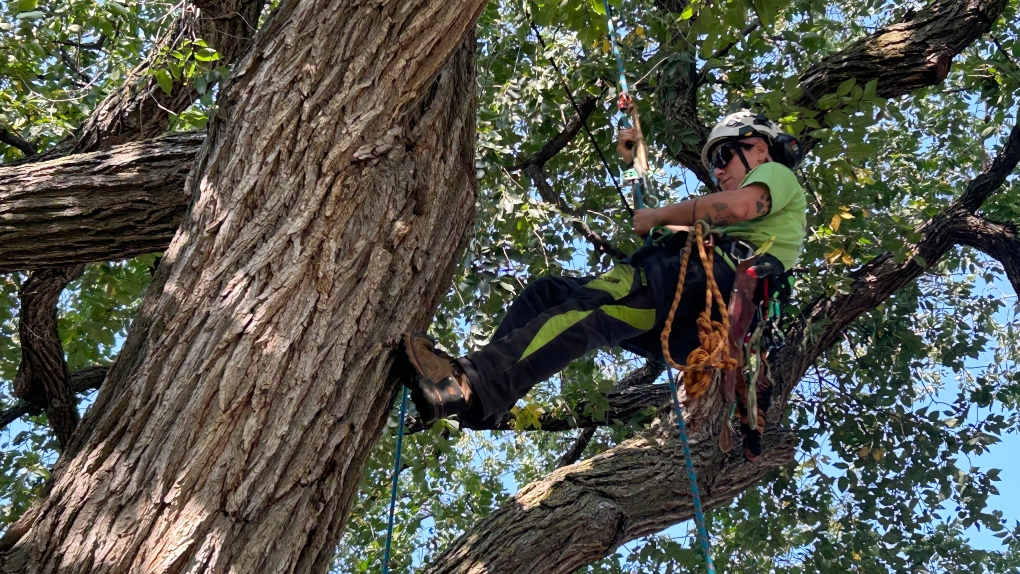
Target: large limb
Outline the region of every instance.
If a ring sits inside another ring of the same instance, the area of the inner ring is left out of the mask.
[[[1005,10],[1006,0],[936,0],[898,22],[880,29],[810,67],[799,75],[800,96],[796,102],[798,106],[817,111],[818,98],[835,91],[842,82],[855,77],[860,85],[878,79],[876,94],[887,99],[940,83],[946,78],[953,58],[989,30]],[[678,66],[672,76],[662,78],[661,83],[670,86],[669,92],[662,94],[660,103],[667,120],[699,134],[699,142],[691,148],[679,151],[676,157],[680,163],[697,174],[702,181],[710,181],[700,161],[700,150],[706,140],[709,131],[698,121],[693,71]]]
[[[15,395],[24,400],[33,408],[44,409],[61,446],[67,445],[78,423],[77,399],[73,389],[57,327],[57,302],[64,287],[83,272],[84,264],[59,269],[38,271],[32,274],[21,287],[20,293],[21,305],[19,331],[22,358],[13,385]]]
[[[105,151],[73,155],[39,162],[0,167],[0,273],[22,270],[56,268],[86,262],[119,259],[166,249],[186,212],[189,197],[184,190],[184,182],[204,139],[205,134],[180,134],[144,142],[124,144]]]
[[[428,574],[460,574],[492,572],[541,574],[568,573],[614,552],[621,544],[693,517],[684,463],[669,415],[642,434],[583,462],[557,470],[543,480],[528,485],[493,514],[479,521],[422,571]],[[765,434],[765,452],[758,462],[747,464],[739,453],[721,454],[717,441],[720,428],[709,404],[718,400],[708,397],[687,404],[691,447],[704,502],[708,508],[725,503],[760,479],[770,470],[793,461],[796,440],[779,426],[792,389],[818,357],[838,340],[844,328],[863,313],[874,308],[926,270],[912,258],[898,264],[890,253],[881,255],[855,273],[848,292],[820,299],[808,307],[786,334],[786,344],[772,358],[776,388]],[[972,181],[961,197],[919,229],[920,239],[914,250],[925,261],[934,263],[954,246],[960,230],[988,196],[999,188],[1020,160],[1020,126],[1016,126],[990,168]],[[810,329],[810,325],[822,325],[825,329]],[[499,546],[487,543],[498,538]]]
[[[445,292],[470,227],[474,201],[474,26],[485,0],[284,0],[219,97],[220,109],[186,186],[193,204],[160,265],[113,370],[55,469],[48,493],[5,535],[3,572],[326,572],[359,485],[363,466],[385,424],[399,381],[392,376],[401,333],[424,328]]]
[[[956,222],[954,230],[954,239],[956,243],[977,249],[996,260],[1002,264],[1006,275],[1012,284],[1016,293],[1020,294],[1020,238],[1016,224],[1011,222],[1000,222],[992,221],[977,215],[970,215]]]

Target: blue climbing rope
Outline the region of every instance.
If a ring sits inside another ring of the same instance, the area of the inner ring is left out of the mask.
[[[690,451],[689,443],[681,405],[679,401],[677,385],[671,367],[666,367],[671,392],[674,410],[678,423],[679,431],[686,468],[691,487],[697,533],[697,537],[701,547],[702,554],[706,562],[706,569],[709,574],[714,574],[715,570],[711,554],[709,539],[704,516],[700,493],[697,482],[697,478]]]
[[[394,525],[396,497],[398,490],[398,481],[400,469],[403,436],[404,432],[404,421],[407,409],[408,393],[406,385],[403,389],[399,419],[399,426],[395,452],[388,524],[383,561],[382,574],[388,574],[389,570],[390,551]]]
[[[677,384],[671,368],[666,366],[674,409],[678,424],[680,438],[692,494],[697,536],[708,574],[714,574],[715,572],[697,478],[690,451],[689,442],[681,405],[679,401]],[[628,92],[625,72],[617,38],[617,32],[608,0],[602,0],[607,19],[612,49],[618,66],[620,91],[619,106],[621,112],[629,111],[633,104]],[[639,173],[630,168],[623,176],[624,183],[631,183],[636,209],[644,208],[644,199],[647,189],[647,172]],[[620,126],[626,128],[632,127],[625,115],[620,122]]]

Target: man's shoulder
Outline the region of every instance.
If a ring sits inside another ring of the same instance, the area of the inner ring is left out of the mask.
[[[771,161],[760,165],[751,170],[745,178],[746,183],[757,182],[768,183],[770,179],[783,184],[792,184],[799,187],[799,183],[793,171],[786,166],[777,162]]]

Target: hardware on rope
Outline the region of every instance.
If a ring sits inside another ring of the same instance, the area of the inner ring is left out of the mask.
[[[387,532],[384,552],[382,574],[388,574],[389,570],[390,551],[394,524],[396,499],[398,488],[398,483],[400,468],[402,445],[404,430],[404,421],[407,409],[408,393],[407,386],[403,387],[399,420],[399,425],[395,452],[392,483]]]
[[[676,365],[670,358],[664,344],[667,372],[671,394],[692,495],[697,536],[708,574],[715,574],[710,545],[697,478],[691,455],[682,406],[679,401],[678,386],[670,365]],[[618,108],[622,116],[618,126],[625,128],[634,127],[640,132],[640,124],[637,111],[627,87],[625,71],[617,40],[617,34],[608,0],[603,0],[612,47],[619,71],[619,89]],[[649,188],[648,181],[647,149],[642,138],[638,142],[633,166],[623,172],[624,185],[631,184],[636,209],[643,209],[646,199]],[[663,340],[668,342],[668,329],[673,317],[679,296],[678,294],[669,317]],[[686,257],[681,270],[679,283],[682,286],[686,268]],[[690,250],[691,237],[689,234],[687,254]],[[705,246],[699,245],[703,258]],[[710,276],[711,285],[715,285],[714,278]],[[645,240],[651,242],[651,236]],[[715,286],[716,293],[719,287]]]

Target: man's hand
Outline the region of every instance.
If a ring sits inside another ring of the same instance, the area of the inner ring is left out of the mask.
[[[635,210],[633,218],[633,227],[636,234],[641,237],[648,235],[653,227],[662,225],[661,219],[662,213],[660,209],[646,208]]]
[[[634,160],[634,150],[638,141],[642,140],[642,134],[639,129],[635,128],[620,129],[618,134],[617,151],[626,164],[632,164]]]

